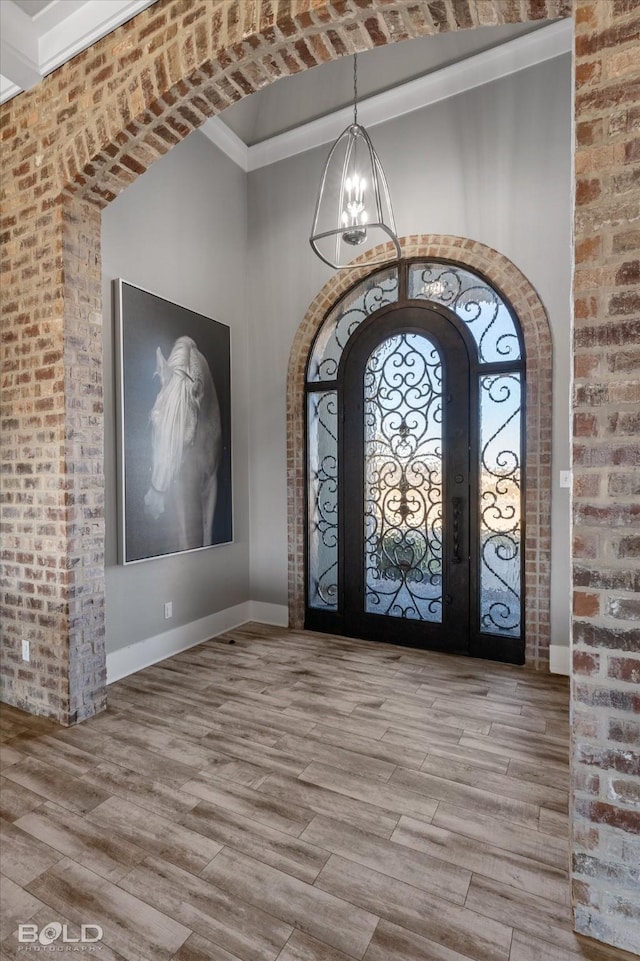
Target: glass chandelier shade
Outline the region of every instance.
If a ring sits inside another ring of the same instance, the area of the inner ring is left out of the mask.
[[[322,173],[310,239],[313,250],[330,267],[340,269],[348,266],[358,252],[357,248],[366,244],[367,248],[390,240],[395,244],[397,258],[401,256],[386,178],[382,166],[367,132],[357,121],[357,60],[354,60],[354,119],[333,144]],[[381,258],[380,263],[389,261],[388,255]]]

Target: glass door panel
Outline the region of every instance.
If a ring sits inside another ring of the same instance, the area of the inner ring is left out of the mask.
[[[338,505],[337,392],[333,390],[312,392],[308,396],[307,423],[308,441],[308,602],[310,607],[327,610],[336,610],[338,602]]]
[[[521,374],[516,372],[480,376],[480,452],[481,459],[479,492],[480,538],[480,630],[485,633],[519,637],[521,627]]]
[[[367,613],[438,622],[442,620],[443,485],[442,442],[442,361],[437,346],[427,337],[419,334],[403,333],[384,340],[371,354],[364,370],[364,503],[365,609]]]
[[[355,336],[341,371],[342,398],[340,410],[342,433],[339,446],[341,506],[340,536],[343,544],[342,585],[342,629],[349,635],[395,640],[403,644],[419,644],[447,650],[467,651],[469,646],[469,360],[463,338],[443,315],[420,306],[409,306],[383,313]]]

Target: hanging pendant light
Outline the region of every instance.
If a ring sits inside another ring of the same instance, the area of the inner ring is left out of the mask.
[[[310,239],[314,252],[329,266],[338,269],[347,267],[357,252],[356,248],[365,244],[369,247],[390,240],[394,243],[397,257],[401,256],[386,178],[381,164],[366,130],[357,121],[357,53],[354,57],[354,120],[336,140],[329,154],[322,174]],[[371,264],[389,261],[387,256]]]

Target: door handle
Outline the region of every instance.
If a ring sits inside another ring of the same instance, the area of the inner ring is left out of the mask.
[[[464,504],[464,499],[461,497],[452,497],[453,528],[453,545],[452,564],[458,564],[462,563],[462,559],[460,555],[460,527]]]

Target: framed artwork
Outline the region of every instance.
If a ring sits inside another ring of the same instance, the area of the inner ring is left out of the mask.
[[[118,279],[113,282],[116,311],[116,370],[119,465],[119,562],[125,564],[210,547],[232,541],[231,417],[230,412],[230,327]]]

